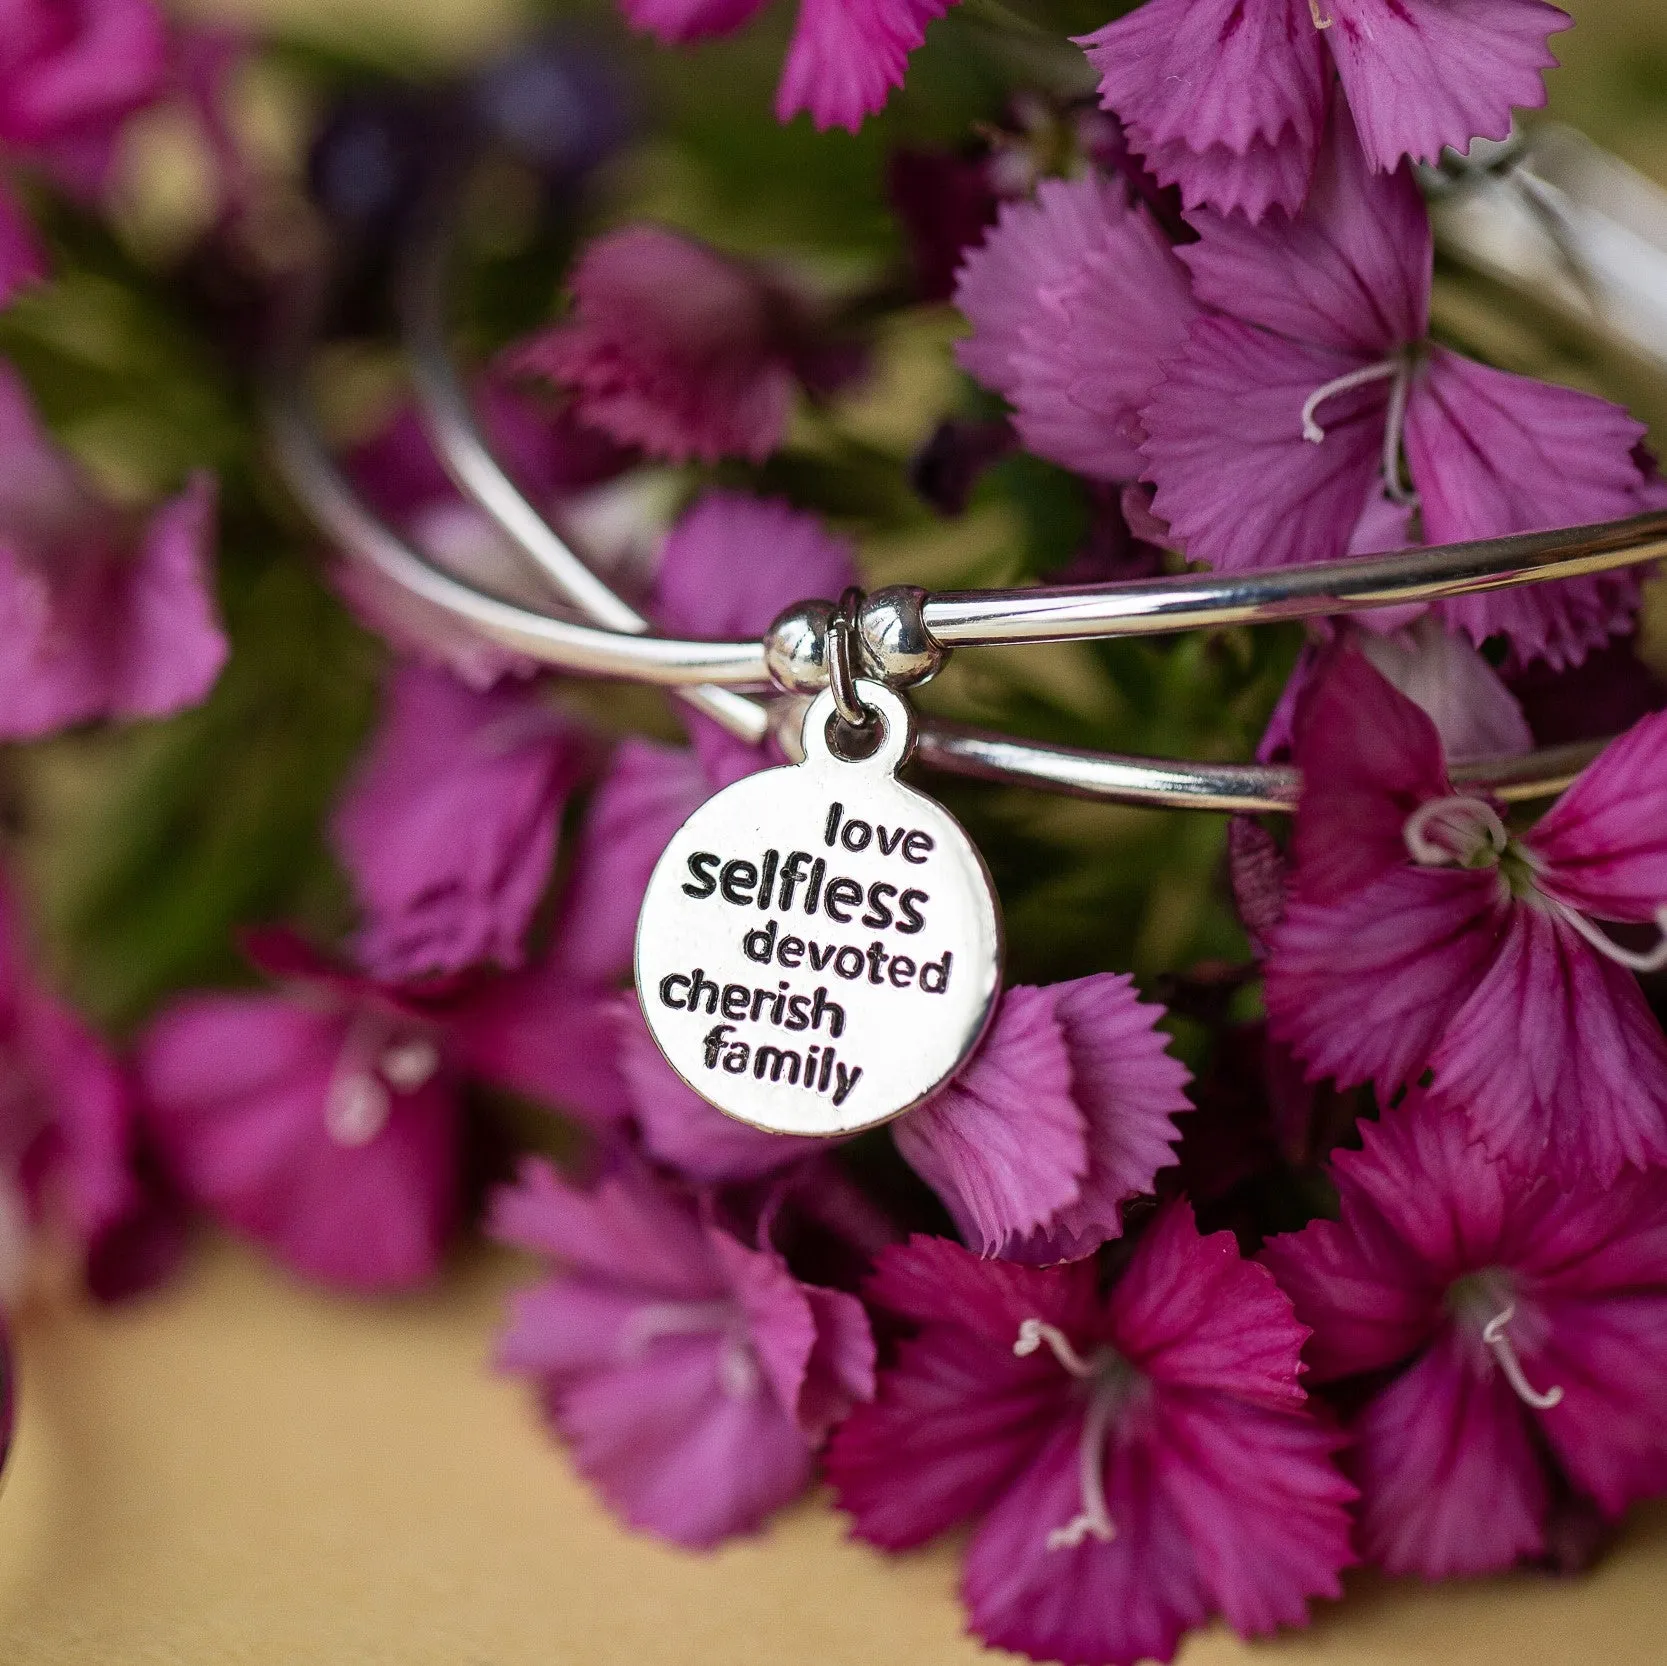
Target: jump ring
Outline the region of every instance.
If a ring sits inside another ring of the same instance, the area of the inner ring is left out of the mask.
[[[857,631],[864,594],[859,588],[849,587],[842,596],[837,611],[828,626],[828,660],[829,682],[837,712],[842,721],[853,727],[864,728],[874,721],[875,714],[863,703],[858,692],[852,658],[852,640]]]

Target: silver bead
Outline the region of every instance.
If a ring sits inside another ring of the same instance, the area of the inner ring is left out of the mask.
[[[837,611],[835,603],[814,599],[794,604],[778,616],[765,635],[763,646],[766,665],[776,686],[789,693],[814,694],[829,686],[828,647],[829,626]]]
[[[900,687],[924,683],[939,672],[947,657],[947,651],[925,628],[922,609],[928,593],[916,586],[896,585],[876,591],[868,597],[860,613],[859,633],[871,671],[889,686]]]

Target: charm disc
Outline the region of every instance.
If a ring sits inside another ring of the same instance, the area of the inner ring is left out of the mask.
[[[869,757],[847,761],[828,742],[836,707],[828,691],[812,702],[804,722],[804,762],[758,772],[726,787],[695,811],[669,842],[649,881],[637,929],[635,971],[641,1006],[654,1039],[682,1080],[720,1110],[759,1129],[796,1135],[843,1136],[884,1122],[921,1103],[960,1068],[981,1040],[1000,987],[1001,926],[993,885],[978,850],[949,811],[895,779],[914,739],[909,707],[883,684],[860,681],[860,698],[884,726],[879,743]]]

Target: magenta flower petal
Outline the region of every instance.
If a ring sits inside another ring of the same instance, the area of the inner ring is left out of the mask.
[[[1539,880],[1544,889],[1576,908],[1607,920],[1651,922],[1667,899],[1667,713],[1644,717],[1608,746],[1536,824],[1527,842],[1545,866]]]
[[[182,999],[154,1022],[139,1044],[138,1064],[148,1122],[169,1172],[190,1197],[300,1274],[328,1284],[370,1292],[424,1283],[434,1274],[457,1207],[456,1107],[445,1071],[430,1064],[432,1044],[419,1034],[403,1035],[382,1013],[318,1010],[281,995],[206,995]],[[412,1087],[406,1069],[421,1063],[430,1071]]]
[[[112,157],[116,135],[124,119],[168,90],[168,28],[159,10],[147,0],[98,0],[74,6],[55,0],[38,0],[18,11],[9,30],[7,72],[0,90],[0,144],[46,163],[67,187],[89,195],[101,187]]]
[[[1052,991],[1021,986],[1007,990],[988,1036],[969,1065],[935,1097],[893,1124],[897,1149],[943,1200],[965,1235],[985,1254],[999,1254],[1012,1239],[1024,1238],[1079,1200],[1089,1168],[1086,1124],[1073,1096],[1071,1054]]]
[[[564,800],[582,770],[587,750],[581,733],[535,694],[473,692],[444,672],[408,665],[396,668],[388,684],[382,724],[336,809],[331,828],[335,849],[351,875],[366,916],[355,943],[358,958],[379,977],[393,980],[489,962],[511,967],[522,960],[524,935],[549,879]]]
[[[1184,1090],[1191,1073],[1167,1052],[1168,1038],[1156,1028],[1164,1009],[1139,1001],[1130,977],[1102,974],[1050,987],[1055,1015],[1062,1028],[1070,1064],[1072,1096],[1085,1122],[1088,1167],[1077,1196],[1031,1237],[1008,1243],[1003,1254],[1034,1262],[1076,1259],[1122,1233],[1122,1206],[1134,1196],[1152,1191],[1157,1172],[1175,1162],[1173,1115],[1192,1109]]]
[[[1462,1338],[1450,1330],[1370,1404],[1357,1423],[1354,1462],[1361,1489],[1360,1532],[1364,1556],[1390,1573],[1447,1578],[1496,1570],[1540,1549],[1547,1501],[1544,1477],[1531,1446],[1528,1426],[1513,1392],[1501,1376],[1479,1374]]]
[[[1645,430],[1618,407],[1587,394],[1494,370],[1437,347],[1412,385],[1405,432],[1408,465],[1422,503],[1425,535],[1432,544],[1598,522],[1638,513],[1660,499],[1632,456]],[[1637,607],[1637,575],[1621,572],[1444,602],[1442,616],[1478,643],[1490,635],[1507,634],[1518,660],[1544,657],[1557,667],[1572,663],[1629,626]]]
[[[732,32],[746,24],[760,9],[766,0],[621,0],[621,8],[633,27],[669,44],[676,44]]]
[[[954,301],[973,326],[973,334],[956,343],[956,358],[967,372],[994,390],[1014,399],[1018,384],[1015,362],[1034,323],[1038,297],[1073,283],[1090,253],[1111,243],[1130,213],[1122,186],[1091,173],[1075,181],[1045,179],[1039,183],[1033,200],[1006,203],[982,243],[968,251],[957,274]]]
[[[715,1227],[708,1232],[709,1251],[728,1288],[732,1290],[748,1325],[755,1354],[780,1404],[796,1411],[815,1341],[815,1319],[810,1307],[782,1259],[770,1251],[751,1248]]]
[[[1343,648],[1325,656],[1310,682],[1294,723],[1294,759],[1304,774],[1303,796],[1291,844],[1302,898],[1329,904],[1348,901],[1371,883],[1403,867],[1408,857],[1402,829],[1408,815],[1423,803],[1451,793],[1441,739],[1433,720],[1415,701],[1393,688],[1364,653]]]
[[[816,1328],[816,1338],[799,1391],[795,1412],[801,1428],[812,1441],[820,1443],[856,1403],[871,1400],[875,1394],[877,1351],[866,1309],[857,1297],[845,1291],[804,1284],[800,1288],[811,1306]]]
[[[59,1214],[83,1252],[85,1282],[95,1300],[120,1301],[155,1287],[173,1272],[186,1250],[186,1216],[177,1198],[151,1175],[134,1084],[103,1043],[72,1011],[37,991],[24,1002],[23,1029],[31,1062],[52,1089],[52,1124],[46,1135],[43,1178],[50,1213]]]
[[[181,496],[160,508],[136,540],[123,514],[99,498],[79,471],[42,431],[20,377],[0,366],[0,625],[0,732],[11,738],[31,738],[100,717],[163,717],[201,700],[212,685],[227,654],[207,571],[215,519],[212,479],[199,475]]]
[[[1378,169],[1392,170],[1404,155],[1434,163],[1445,146],[1467,151],[1472,138],[1505,139],[1511,131],[1513,108],[1539,108],[1546,100],[1540,71],[1557,65],[1546,39],[1573,24],[1564,12],[1539,0],[1414,0],[1407,4],[1385,4],[1378,0],[1327,0],[1326,11],[1334,23],[1325,34],[1367,154]]]
[[[873,1353],[865,1316],[853,1298],[799,1284],[773,1249],[749,1247],[701,1217],[692,1202],[633,1165],[617,1171],[587,1195],[561,1181],[547,1163],[529,1162],[517,1186],[494,1199],[492,1230],[499,1238],[560,1258],[565,1269],[514,1301],[499,1362],[537,1380],[551,1421],[572,1447],[578,1465],[625,1522],[698,1548],[759,1527],[769,1513],[802,1492],[813,1474],[813,1441],[871,1387]]]
[[[1526,754],[1534,748],[1534,737],[1518,701],[1491,665],[1465,637],[1447,632],[1433,616],[1426,615],[1409,627],[1385,634],[1363,631],[1355,638],[1363,656],[1392,685],[1422,709],[1434,724],[1444,756],[1455,762]]]
[[[1089,1539],[1074,1547],[1049,1550],[1041,1523],[1069,1521],[1080,1503],[1077,1463],[1081,1416],[1061,1426],[985,1517],[968,1551],[961,1589],[972,1629],[989,1644],[1043,1661],[1095,1662],[1115,1666],[1171,1659],[1183,1634],[1210,1618],[1211,1603],[1202,1572],[1189,1554],[1183,1522],[1157,1471],[1172,1473],[1174,1460],[1164,1439],[1170,1431],[1158,1420],[1137,1447],[1114,1446],[1107,1456],[1104,1481],[1108,1505],[1115,1510],[1116,1536],[1109,1544]]]
[[[1305,1400],[1297,1379],[1305,1328],[1293,1320],[1290,1303],[1265,1268],[1242,1261],[1231,1233],[1199,1234],[1189,1207],[1167,1207],[1137,1245],[1138,1276],[1120,1280],[1111,1295],[1110,1314],[1125,1357],[1165,1387],[1211,1389],[1232,1395],[1237,1401],[1279,1411]]]
[[[659,561],[652,607],[657,622],[666,630],[716,638],[761,635],[785,607],[810,597],[836,598],[857,579],[852,548],[846,539],[829,534],[818,517],[778,501],[762,500],[727,491],[711,491],[702,496],[679,520],[666,539]]]
[[[1667,1258],[1663,1253],[1663,1213],[1659,1181],[1631,1182],[1629,1190],[1650,1192],[1646,1238],[1649,1263],[1643,1274],[1656,1288],[1629,1293],[1618,1291],[1599,1301],[1561,1298],[1559,1272],[1551,1273],[1541,1303],[1549,1336],[1534,1359],[1535,1371],[1564,1392],[1555,1417],[1546,1418],[1545,1433],[1565,1469],[1608,1515],[1618,1515],[1631,1503],[1660,1495],[1667,1486],[1667,1446],[1662,1433],[1667,1423],[1667,1354],[1662,1323],[1661,1281]]]
[[[145,531],[127,585],[125,629],[113,647],[116,656],[110,670],[109,710],[117,718],[152,718],[166,716],[201,702],[212,688],[230,651],[214,601],[211,562],[215,530],[215,486],[212,476],[198,474],[183,493],[157,511]]]
[[[781,327],[784,300],[757,270],[690,238],[656,226],[635,224],[607,234],[586,248],[572,277],[574,305],[570,320],[520,343],[506,360],[512,372],[542,376],[572,388],[583,421],[620,441],[676,462],[739,456],[762,462],[782,438],[794,396],[795,378]]]
[[[818,132],[837,126],[856,133],[867,116],[883,108],[892,90],[903,85],[908,55],[923,42],[928,25],[949,10],[955,0],[802,0],[776,96],[775,111],[783,123],[808,110]]]
[[[621,996],[613,1016],[619,1032],[619,1065],[646,1152],[698,1183],[754,1180],[826,1147],[826,1141],[769,1133],[730,1117],[715,1108],[679,1078],[653,1040],[634,997]]]
[[[731,1536],[759,1531],[768,1516],[804,1492],[813,1474],[812,1448],[766,1386],[757,1385],[744,1394],[732,1392],[722,1343],[700,1338],[665,1338],[647,1357],[588,1375],[553,1399],[549,1413],[580,1469],[626,1524],[692,1548],[708,1548]]]
[[[1164,360],[1179,348],[1194,311],[1185,270],[1144,208],[1132,206],[1121,187],[1088,175],[1079,181],[1042,181],[1033,204],[1009,206],[982,248],[970,254],[962,270],[956,299],[975,326],[975,335],[956,347],[962,363],[1014,401],[1019,434],[1031,450],[1098,479],[1131,480],[1141,472],[1139,414],[1160,378]],[[1051,241],[1041,262],[1034,246],[1039,232]]]
[[[1323,407],[1325,442],[1311,445],[1303,436],[1302,412],[1316,389],[1365,367],[1361,356],[1272,334],[1230,318],[1200,318],[1144,411],[1146,473],[1155,486],[1153,507],[1189,555],[1229,573],[1338,558],[1378,479],[1389,397],[1387,382],[1378,380],[1335,395]]]
[[[1017,429],[1028,449],[1093,478],[1131,481],[1142,471],[1140,413],[1160,379],[1164,362],[1179,350],[1194,312],[1186,276],[1166,241],[1142,208],[1125,208],[1115,235],[1084,254],[1078,275],[1059,289],[1038,294],[1039,312],[1014,360]]]
[[[1565,1180],[1587,1170],[1610,1182],[1624,1166],[1667,1163],[1667,1045],[1630,972],[1595,953],[1568,925],[1537,907],[1516,907],[1485,976],[1452,1018],[1432,1059],[1437,1094],[1463,1105],[1489,1151],[1525,1174],[1546,1167]]]
[[[486,1081],[576,1116],[594,1129],[608,1128],[624,1120],[630,1109],[617,1046],[611,1044],[617,997],[611,989],[599,990],[576,983],[562,968],[545,961],[481,983],[444,1009],[447,1037],[461,1067]]]
[[[1011,1347],[944,1326],[928,1339],[903,1341],[890,1368],[882,1372],[872,1407],[841,1425],[829,1454],[828,1471],[842,1507],[854,1516],[856,1535],[885,1549],[900,1550],[922,1544],[995,1503],[1035,1459],[1048,1438],[1062,1399],[1058,1378],[1039,1361],[1013,1359]],[[1068,1520],[1074,1500],[1049,1519]]]
[[[712,1261],[704,1228],[682,1201],[635,1166],[621,1167],[588,1193],[568,1184],[545,1159],[524,1159],[515,1185],[493,1193],[488,1232],[499,1241],[552,1258],[570,1268],[633,1291],[650,1292],[672,1299],[698,1300],[722,1294],[725,1282]]]
[[[1667,1483],[1667,1191],[1659,1171],[1629,1171],[1608,1185],[1588,1174],[1564,1184],[1543,1173],[1527,1180],[1491,1159],[1440,1095],[1413,1088],[1404,1103],[1362,1127],[1363,1148],[1334,1158],[1341,1217],[1271,1241],[1263,1254],[1313,1332],[1305,1355],[1319,1378],[1357,1378],[1354,1469],[1362,1488],[1362,1544],[1368,1555],[1388,1569],[1436,1578],[1495,1569],[1542,1548],[1553,1496],[1579,1491],[1605,1520]]]
[[[1300,341],[1372,358],[1427,334],[1433,238],[1421,194],[1405,169],[1387,178],[1372,175],[1347,114],[1340,113],[1332,126],[1308,201],[1297,217],[1256,226],[1239,217],[1205,213],[1193,216],[1200,240],[1177,251],[1191,272],[1199,301],[1243,321]]]
[[[1178,190],[1188,211],[1209,210],[1243,217],[1254,223],[1262,220],[1274,209],[1301,203],[1309,191],[1315,165],[1313,150],[1287,142],[1272,143],[1255,137],[1241,154],[1219,144],[1198,152],[1181,142],[1146,143],[1141,159],[1156,180],[1172,184]]]
[[[1273,1237],[1261,1255],[1312,1330],[1303,1357],[1317,1378],[1325,1381],[1395,1366],[1415,1353],[1429,1335],[1453,1269],[1491,1251],[1503,1232],[1512,1188],[1502,1167],[1478,1160],[1463,1120],[1430,1105],[1421,1090],[1412,1090],[1401,1108],[1376,1123],[1361,1123],[1364,1153],[1338,1152],[1333,1161],[1342,1199],[1342,1222],[1317,1220],[1298,1233]]]
[[[622,976],[632,965],[637,918],[653,867],[677,828],[714,790],[695,752],[632,736],[620,743],[589,805],[553,949],[553,959],[574,981],[599,987]]]
[[[1219,1612],[1247,1633],[1303,1621],[1309,1596],[1337,1593],[1337,1571],[1349,1562],[1347,1502],[1354,1492],[1331,1462],[1337,1439],[1311,1418],[1296,1379],[1303,1331],[1270,1276],[1241,1262],[1229,1235],[1200,1238],[1185,1205],[1171,1206],[1151,1225],[1104,1303],[1089,1262],[1044,1271],[980,1261],[958,1247],[926,1239],[882,1252],[868,1295],[919,1326],[881,1373],[876,1400],[855,1410],[833,1435],[827,1468],[860,1536],[892,1547],[916,1543],[968,1517],[978,1518],[962,1585],[972,1627],[984,1640],[1046,1660],[1121,1662],[1170,1657],[1182,1633]]]
[[[860,1300],[846,1292],[802,1284],[791,1275],[783,1258],[771,1249],[753,1249],[715,1228],[709,1234],[712,1252],[748,1323],[757,1355],[781,1404],[790,1409],[805,1439],[818,1445],[855,1403],[873,1398],[876,1347]]]
[[[1264,991],[1271,1029],[1305,1062],[1311,1078],[1334,1077],[1342,1087],[1370,1080],[1386,1095],[1419,1072],[1441,1040],[1455,1012],[1486,978],[1505,916],[1492,874],[1410,868],[1385,875],[1337,904],[1294,901],[1271,936]],[[1500,1044],[1497,1030],[1487,1044]]]
[[[1258,218],[1272,206],[1295,212],[1307,186],[1306,170],[1295,174],[1270,165],[1276,152],[1303,159],[1311,169],[1325,119],[1327,82],[1324,50],[1302,0],[1276,0],[1249,8],[1233,0],[1152,0],[1079,41],[1100,77],[1101,104],[1124,121],[1131,145],[1164,184],[1178,184],[1188,208],[1205,201],[1224,212],[1238,210]],[[1217,152],[1269,162],[1223,194],[1220,164],[1199,169],[1193,159]]]
[[[547,1394],[566,1383],[582,1380],[587,1374],[613,1369],[631,1345],[634,1317],[643,1307],[643,1296],[639,1291],[582,1278],[558,1278],[514,1292],[508,1303],[508,1321],[498,1340],[493,1363],[503,1371],[537,1376]],[[724,1293],[721,1282],[714,1281],[702,1297],[720,1301]]]
[[[0,308],[9,305],[19,292],[44,278],[48,272],[46,254],[30,220],[8,186],[0,180]]]

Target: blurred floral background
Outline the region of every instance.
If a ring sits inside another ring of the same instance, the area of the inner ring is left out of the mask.
[[[1089,91],[1083,59],[1058,38],[1102,23],[1105,6],[967,4],[933,26],[904,87],[857,135],[777,122],[770,110],[791,9],[772,7],[736,38],[668,51],[632,37],[609,7],[537,9],[471,0],[425,5],[287,3],[181,9],[206,90],[179,86],[122,127],[104,219],[35,177],[24,184],[50,243],[51,278],[0,315],[0,351],[22,372],[50,427],[117,501],[151,503],[205,466],[221,478],[220,587],[233,654],[208,703],[167,722],[68,736],[5,755],[6,823],[60,976],[86,1010],[120,1029],[136,1024],[168,989],[243,976],[230,928],[282,916],[334,938],[351,916],[321,832],[327,807],[372,718],[380,652],[321,581],[318,542],[265,465],[251,380],[255,296],[312,232],[301,203],[310,159],[373,195],[401,144],[420,145],[429,93],[556,21],[619,58],[636,131],[586,186],[574,215],[527,164],[504,163],[472,200],[464,352],[481,358],[557,313],[573,236],[647,218],[779,264],[841,320],[864,363],[826,397],[800,398],[785,447],[761,467],[637,470],[633,500],[602,507],[608,538],[649,540],[704,478],[788,496],[856,538],[867,584],[994,585],[1111,570],[1120,517],[1079,480],[1026,454],[997,455],[981,470],[970,435],[1001,409],[954,368],[946,347],[963,326],[946,302],[953,238],[1039,174],[1073,165],[1068,100]],[[1220,877],[1221,819],[1094,806],[1018,791],[948,788],[999,877],[1018,979],[1127,966],[1143,975],[1242,952]],[[958,663],[926,695],[932,710],[1070,743],[1203,758],[1249,757],[1297,650],[1294,633],[1262,630],[1160,641],[981,652]],[[1643,169],[1667,178],[1667,18],[1647,2],[1582,0],[1550,81],[1551,109]],[[1511,320],[1480,287],[1444,272],[1437,285],[1437,327],[1507,367],[1590,385],[1667,420],[1667,394],[1641,376]],[[336,438],[347,446],[378,434],[402,398],[396,353],[374,328],[328,354],[318,388]],[[564,691],[608,726],[676,733],[652,695]]]
[[[432,1281],[461,1224],[536,1250],[572,1251],[552,1222],[641,1208],[693,1282],[673,1299],[644,1272],[597,1378],[626,1380],[648,1342],[702,1338],[707,1418],[750,1396],[781,1443],[769,1485],[713,1459],[703,1504],[660,1392],[637,1385],[629,1441],[567,1427],[558,1307],[642,1272],[601,1255],[513,1298],[498,1363],[533,1376],[579,1464],[625,1521],[695,1546],[748,1530],[810,1483],[814,1453],[854,1402],[839,1485],[861,1505],[867,1433],[884,1415],[860,1276],[879,1244],[928,1230],[882,1277],[919,1255],[969,1312],[1008,1276],[1075,1299],[1170,1256],[1229,1317],[1262,1301],[1232,1345],[1276,1334],[1294,1399],[1302,1330],[1264,1267],[1193,1231],[1180,1191],[1251,1258],[1271,1236],[1335,1212],[1369,1092],[1310,1085],[1261,1027],[1256,863],[1280,860],[1223,817],[1096,805],[1017,788],[933,781],[990,862],[1006,915],[1009,987],[1001,1042],[1049,1036],[1080,1157],[1064,1202],[991,1225],[913,1119],[827,1156],[758,1145],[671,1080],[621,993],[645,867],[689,804],[761,763],[648,689],[512,675],[357,579],[283,484],[261,427],[269,339],[327,253],[340,281],[308,390],[353,483],[402,534],[443,563],[533,599],[500,536],[453,491],[419,433],[396,336],[394,252],[418,223],[423,186],[488,137],[461,206],[454,345],[498,451],[550,519],[668,631],[754,635],[788,601],[904,582],[936,589],[1113,579],[1182,569],[1142,488],[1100,484],[1021,449],[1005,404],[957,365],[956,269],[1006,205],[1103,168],[1183,241],[1176,199],[1135,170],[1074,37],[1106,24],[1108,0],[967,0],[931,26],[903,85],[855,133],[774,113],[795,8],[776,2],[729,39],[671,48],[635,36],[611,1],[544,9],[488,0],[271,0],[170,10],[164,36],[141,0],[109,0],[101,108],[29,101],[57,47],[49,27],[0,51],[0,571],[71,576],[5,590],[20,671],[0,660],[7,1069],[0,1179],[0,1295],[27,1313],[23,1213],[50,1238],[56,1187],[94,1295],[125,1296],[159,1278],[186,1244],[184,1198],[313,1281],[368,1292]],[[1296,626],[961,654],[919,697],[934,715],[1073,746],[1211,761],[1254,757],[1309,638]],[[1555,673],[1493,640],[1454,673],[1461,692],[1498,685],[1521,746],[1612,732],[1667,705],[1667,582],[1652,579],[1619,638]],[[1646,0],[1575,0],[1548,111],[1667,184],[1667,11]],[[1432,334],[1482,362],[1617,400],[1667,443],[1667,388],[1658,375],[1437,256]],[[1476,1562],[1456,1529],[1439,1568],[1379,1542],[1366,1557],[1399,1572],[1469,1573],[1527,1556],[1566,1572],[1589,1566],[1624,1505],[1658,1480],[1569,1478],[1532,1420],[1521,1442],[1529,1527]],[[1299,1478],[1333,1548],[1285,1607],[1196,1598],[1097,1657],[1157,1652],[1217,1607],[1246,1631],[1294,1620],[1351,1557],[1332,1433],[1389,1379],[1365,1371],[1302,1427]],[[656,431],[608,378],[626,336],[651,359],[659,306],[691,337],[733,329],[748,372]],[[1508,1420],[1555,1410],[1505,1336],[1515,1285],[1463,1265],[1431,1302],[1430,1335],[1472,1327],[1477,1380],[1509,1379]],[[992,1349],[1001,1370],[1035,1354],[1073,1417],[1123,1369],[1110,1344],[1087,1360],[1034,1311]],[[1430,1191],[1485,1192],[1495,1174],[1413,1090],[1365,1140],[1427,1139]],[[752,1276],[810,1333],[792,1394],[762,1388],[768,1326],[738,1324]],[[1090,1199],[1089,1118],[1125,1093],[1132,1157],[1117,1199]],[[1648,1302],[1664,1299],[1654,1178],[1628,1174],[1608,1231],[1646,1244]],[[1109,1544],[1098,1426],[1084,1413],[1083,1513],[1032,1538]],[[1628,427],[1586,408],[1640,506],[1658,488]],[[1662,1011],[1661,967],[1568,908],[1587,945],[1645,974],[1644,998]],[[1109,1087],[1069,1051],[1090,990],[1099,1041],[1132,1076]],[[1667,1414],[1658,1378],[1645,1377],[1636,1447],[1658,1461]],[[931,1327],[907,1291],[874,1321],[884,1371],[895,1370],[897,1314]],[[1557,1190],[1537,1172],[1512,1199],[1532,1212]],[[1261,1476],[1242,1540],[1260,1566]],[[1005,1109],[1032,1112],[1030,1075],[1013,1074]],[[1266,1259],[1296,1290],[1301,1257],[1275,1246]]]

